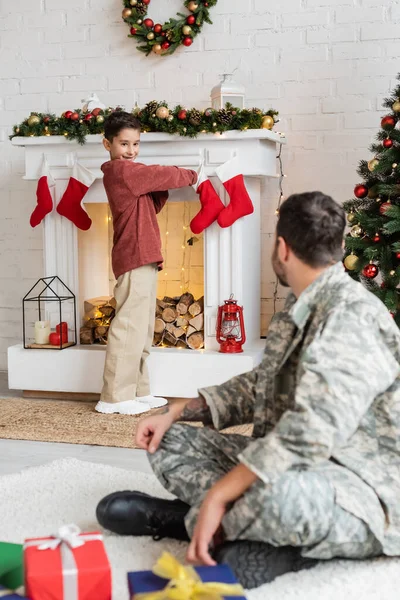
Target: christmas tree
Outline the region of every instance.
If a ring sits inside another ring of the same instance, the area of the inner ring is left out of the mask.
[[[343,203],[351,229],[345,240],[346,253],[344,264],[350,275],[365,284],[367,288],[382,300],[400,327],[399,293],[400,273],[400,86],[398,84],[391,97],[385,99],[383,105],[389,112],[381,119],[381,128],[376,137],[377,143],[372,144],[370,148],[373,156],[369,161],[361,160],[357,171],[364,182],[357,184],[354,190],[354,199]],[[396,79],[400,80],[400,73]]]

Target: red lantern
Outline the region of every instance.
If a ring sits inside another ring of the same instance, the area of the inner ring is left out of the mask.
[[[245,344],[246,339],[243,316],[243,308],[237,305],[237,301],[233,299],[232,294],[229,300],[225,300],[223,306],[219,306],[218,311],[216,335],[217,340],[220,345],[220,353],[239,353],[243,352],[242,346]]]

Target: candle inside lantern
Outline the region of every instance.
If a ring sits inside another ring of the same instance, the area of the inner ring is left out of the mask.
[[[40,345],[44,345],[49,343],[50,325],[49,321],[36,321],[35,324],[35,343]]]
[[[61,339],[61,335],[60,333],[52,332],[49,337],[50,344],[56,346],[60,346]]]
[[[61,322],[60,324],[56,325],[56,332],[61,335],[63,343],[67,343],[68,341],[68,323],[66,322]]]

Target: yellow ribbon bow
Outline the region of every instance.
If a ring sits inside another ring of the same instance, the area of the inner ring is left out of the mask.
[[[202,582],[199,576],[193,567],[183,565],[168,552],[164,552],[157,562],[152,571],[157,576],[170,580],[166,587],[161,591],[141,593],[134,596],[135,600],[223,600],[224,596],[244,596],[244,590],[240,584],[229,584],[214,582],[206,583]]]

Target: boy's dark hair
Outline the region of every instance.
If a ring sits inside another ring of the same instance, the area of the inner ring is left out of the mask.
[[[105,119],[104,130],[104,134],[105,138],[111,142],[115,136],[117,136],[122,129],[133,129],[139,131],[141,130],[141,125],[139,120],[130,113],[121,110],[117,110],[112,113]]]
[[[342,246],[345,226],[345,214],[343,208],[330,197],[320,192],[308,192],[300,194],[293,194],[283,203],[280,209],[277,227],[277,238],[282,237],[298,258],[311,267],[319,267],[328,265],[343,259],[343,250]]]

